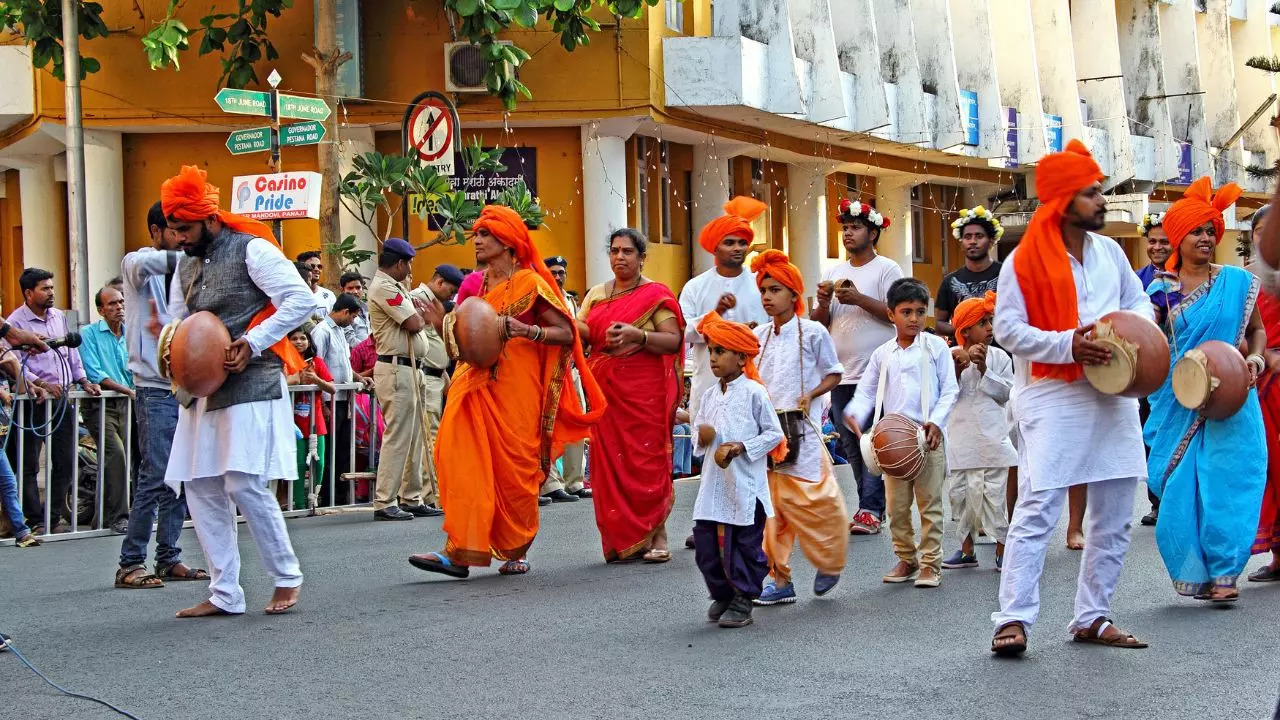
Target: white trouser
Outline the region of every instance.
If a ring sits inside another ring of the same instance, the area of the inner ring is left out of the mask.
[[[224,476],[193,479],[185,483],[187,504],[198,538],[210,567],[211,603],[228,613],[243,613],[246,608],[244,592],[239,583],[240,557],[237,538],[236,507],[245,518],[251,534],[258,547],[265,568],[275,581],[275,587],[299,587],[303,578],[297,558],[293,550],[278,502],[268,489],[266,479],[230,471]]]
[[[1008,527],[1006,508],[1006,486],[1009,468],[977,468],[951,471],[948,475],[949,498],[955,523],[955,537],[958,542],[963,542],[980,528],[996,543],[1004,543]]]
[[[1087,485],[1088,514],[1085,531],[1086,540],[1080,567],[1073,620],[1068,632],[1089,628],[1097,618],[1110,616],[1110,606],[1123,566],[1125,555],[1129,546],[1134,500],[1138,478],[1131,477],[1094,482]],[[1018,499],[1007,535],[999,596],[1001,609],[990,616],[996,627],[1015,621],[1023,623],[1029,630],[1038,617],[1040,605],[1039,583],[1043,570],[1047,547],[1065,504],[1068,488],[1057,488],[1040,491],[1032,490],[1029,480],[1020,473]]]

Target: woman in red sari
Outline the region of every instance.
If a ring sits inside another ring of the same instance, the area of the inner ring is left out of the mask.
[[[579,314],[580,333],[593,349],[587,364],[605,395],[608,408],[591,431],[590,473],[596,516],[606,562],[641,559],[656,563],[670,560],[665,523],[673,502],[672,467],[672,427],[683,389],[683,339],[685,324],[676,296],[664,285],[641,275],[647,248],[646,238],[636,230],[626,228],[615,231],[610,239],[609,256],[615,279],[592,288],[585,296]]]
[[[1252,549],[1252,554],[1272,553],[1271,562],[1248,576],[1249,580],[1255,582],[1280,582],[1280,299],[1261,292],[1258,297],[1258,306],[1267,334],[1266,356],[1268,367],[1266,374],[1259,378],[1258,385],[1267,445],[1267,484],[1264,492],[1258,531]],[[1255,240],[1260,237],[1271,206],[1266,206],[1255,212],[1252,221],[1252,234]],[[1256,245],[1254,251],[1255,257],[1259,254]]]

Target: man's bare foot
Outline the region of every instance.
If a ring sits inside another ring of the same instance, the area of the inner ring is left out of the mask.
[[[1068,529],[1067,540],[1066,546],[1069,550],[1084,550],[1085,538],[1084,533],[1080,530],[1074,530]]]
[[[276,587],[274,591],[272,599],[265,609],[266,614],[283,614],[292,608],[297,604],[300,593],[300,587]]]
[[[241,613],[232,613],[224,610],[216,606],[210,600],[206,600],[194,606],[180,611],[176,613],[176,618],[192,618],[243,614]]]

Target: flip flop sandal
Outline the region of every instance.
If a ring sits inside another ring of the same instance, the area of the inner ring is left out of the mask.
[[[192,568],[182,563],[176,563],[169,565],[157,565],[155,575],[165,581],[208,581],[210,577],[206,570],[197,568]]]
[[[453,564],[447,557],[440,553],[432,552],[426,554],[410,556],[409,563],[415,567],[425,571],[443,574],[457,578],[465,578],[469,576],[469,567]]]
[[[1133,635],[1119,630],[1110,619],[1104,617],[1095,622],[1091,628],[1078,631],[1073,638],[1076,643],[1091,644],[1126,649],[1144,649],[1148,647],[1147,643],[1140,641]],[[1109,626],[1115,628],[1119,634],[1110,638],[1106,638],[1102,635]]]
[[[1280,568],[1273,568],[1269,566],[1265,566],[1247,576],[1248,581],[1261,583],[1266,582],[1275,582],[1280,581]]]
[[[528,573],[531,568],[528,562],[524,560],[512,560],[504,563],[499,569],[499,574],[504,575],[520,575]]]
[[[991,651],[999,657],[1016,657],[1024,653],[1027,648],[1025,624],[1015,621],[1003,625],[998,628],[993,638]],[[1017,638],[1021,635],[1021,641],[1006,643],[997,646],[996,641],[1008,638]],[[1008,632],[1015,627],[1019,628],[1017,632]]]
[[[136,565],[117,569],[114,587],[125,589],[152,589],[165,587],[163,580],[156,575],[146,572],[145,567],[141,565]]]
[[[657,564],[669,562],[671,558],[670,552],[666,550],[650,550],[642,556],[643,562],[650,564]]]

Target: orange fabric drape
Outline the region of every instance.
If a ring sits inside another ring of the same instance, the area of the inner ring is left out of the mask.
[[[1163,219],[1163,227],[1167,234],[1173,251],[1166,262],[1165,269],[1171,272],[1177,271],[1181,261],[1179,245],[1190,232],[1208,222],[1212,222],[1216,232],[1215,243],[1220,243],[1224,237],[1225,225],[1223,211],[1233,205],[1244,191],[1235,183],[1228,183],[1213,194],[1210,177],[1206,176],[1200,178],[1190,185],[1182,197],[1170,207]]]
[[[1024,297],[1030,326],[1049,331],[1074,331],[1079,323],[1077,299],[1073,274],[1061,231],[1062,217],[1077,193],[1105,177],[1084,144],[1073,138],[1063,152],[1046,155],[1040,162],[1036,174],[1036,191],[1041,203],[1033,215],[1014,255],[1014,266],[1020,289]],[[1070,382],[1082,378],[1083,370],[1078,363],[1060,365],[1032,363],[1032,376],[1036,378],[1055,378]]]
[[[727,214],[709,222],[700,233],[699,243],[703,249],[710,253],[714,253],[715,249],[724,238],[732,235],[743,237],[750,245],[754,240],[754,231],[751,226],[752,222],[763,214],[769,207],[764,203],[748,196],[736,196],[722,207]]]
[[[218,188],[208,183],[206,171],[195,166],[183,166],[179,174],[164,181],[161,188],[161,204],[165,216],[183,222],[202,222],[211,217],[215,217],[232,230],[266,239],[282,252],[281,246],[270,227],[258,220],[231,213],[220,208],[220,193]],[[270,348],[282,361],[287,374],[299,373],[305,366],[305,361],[285,336]],[[273,315],[275,311],[274,304],[269,303],[251,319],[246,330],[251,330]]]
[[[982,298],[974,297],[966,299],[956,306],[952,319],[952,323],[956,339],[960,346],[964,347],[966,342],[961,331],[979,323],[985,315],[994,313],[997,294],[988,290]]]
[[[709,345],[717,345],[733,352],[743,353],[747,357],[743,372],[747,378],[763,385],[763,381],[753,359],[760,354],[759,340],[751,329],[745,324],[725,320],[714,310],[703,317],[697,328],[698,333],[704,335]],[[768,454],[776,461],[781,461],[788,453],[788,444],[785,438]]]
[[[752,261],[750,267],[751,271],[756,274],[757,287],[760,287],[766,277],[771,277],[795,294],[794,310],[797,316],[802,317],[807,313],[804,301],[804,281],[798,267],[790,263],[789,258],[786,254],[778,250],[771,249],[758,254]]]
[[[576,353],[569,347],[547,345],[524,338],[507,339],[498,363],[492,371],[460,363],[452,379],[434,450],[441,504],[446,513],[443,527],[448,537],[445,552],[454,564],[488,566],[491,557],[508,560],[523,558],[538,530],[537,496],[550,465],[562,453],[564,444],[586,439],[591,425],[604,409],[603,401],[584,413],[570,381],[570,360]],[[521,270],[489,291],[483,298],[501,315],[516,315],[543,303],[568,316],[554,288],[530,270]],[[585,383],[590,374],[584,363],[578,367]]]

